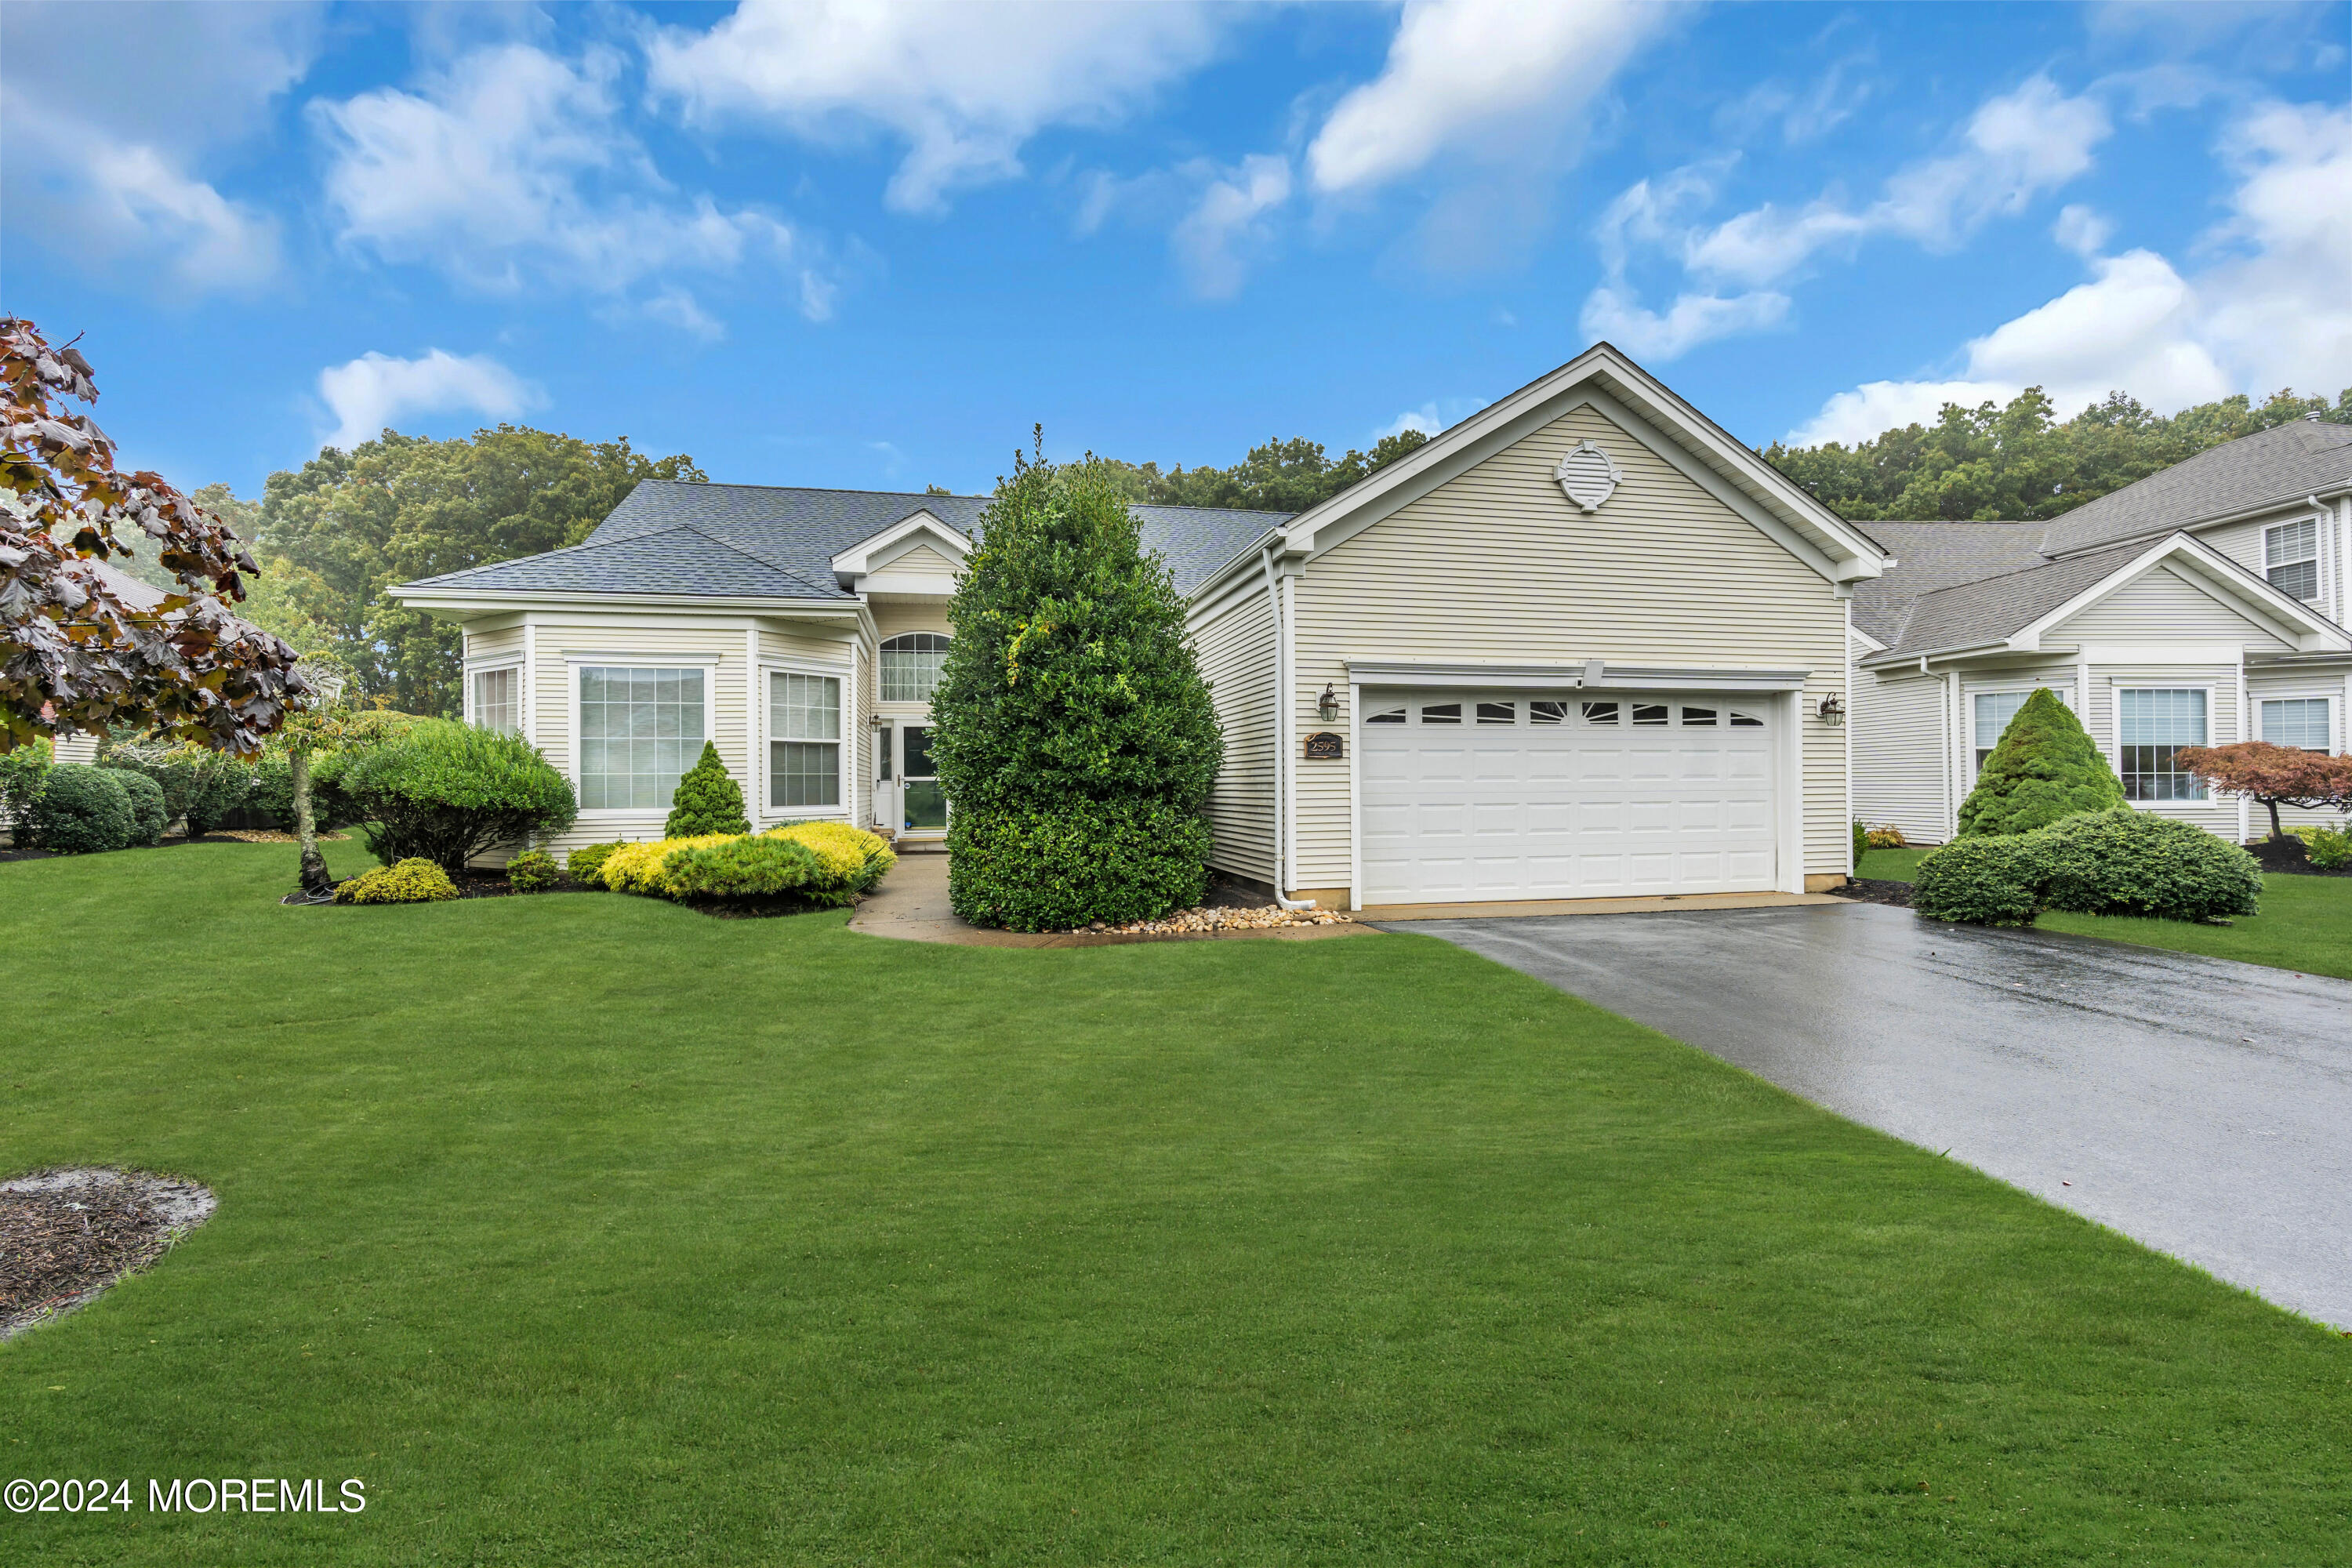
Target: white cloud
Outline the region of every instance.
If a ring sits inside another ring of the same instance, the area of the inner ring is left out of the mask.
[[[2080,204],[2071,204],[2061,210],[2053,230],[2053,237],[2061,247],[2087,258],[2095,257],[2104,250],[2113,230],[2112,223],[2089,206]]]
[[[1591,338],[1606,340],[1637,358],[1667,362],[1708,341],[1773,327],[1785,319],[1790,301],[1784,293],[1755,291],[1727,297],[1712,294],[1681,293],[1664,315],[1643,308],[1630,292],[1605,284],[1595,289],[1586,300],[1580,319],[1580,328]]]
[[[1942,250],[1955,247],[1996,215],[2020,213],[2034,196],[2074,179],[2093,167],[2095,149],[2113,130],[2107,111],[2095,97],[2063,95],[2047,78],[2037,76],[2011,93],[1990,100],[1972,117],[1955,152],[1906,167],[1886,181],[1881,199],[1856,211],[1827,195],[1791,212],[1770,203],[1737,216],[1713,229],[1695,231],[1684,237],[1681,260],[1691,271],[1717,279],[1755,288],[1782,280],[1822,249],[1886,234]]]
[[[262,209],[226,195],[198,171],[210,155],[263,129],[274,100],[302,77],[316,54],[320,10],[315,5],[85,5],[15,3],[0,8],[0,132],[9,153],[0,163],[0,205],[15,224],[83,259],[131,261],[152,269],[178,291],[249,290],[266,284],[279,268],[278,224]]]
[[[1531,125],[1556,131],[1582,113],[1637,47],[1671,24],[1670,8],[1620,0],[1588,0],[1582,4],[1499,5],[1488,0],[1408,0],[1381,75],[1341,99],[1307,150],[1307,163],[1314,186],[1326,194],[1370,188],[1419,170],[1444,152],[1462,146],[1526,157]]]
[[[2207,249],[2236,248],[2195,276],[2185,277],[2167,258],[2142,248],[2091,261],[2093,279],[1966,345],[1962,374],[1951,380],[1878,381],[1831,397],[1815,417],[1787,437],[1794,444],[1868,439],[1892,425],[1932,421],[1942,402],[2004,401],[2029,385],[2042,385],[2063,417],[2118,389],[2162,413],[2240,392],[2259,395],[2293,384],[2311,393],[2332,393],[2352,375],[2352,304],[2341,284],[2352,272],[2352,110],[2269,103],[2233,125],[2223,148],[2241,175],[2230,219],[2205,238]]]
[[[1373,433],[1373,442],[1412,430],[1432,437],[1489,405],[1493,399],[1480,397],[1453,397],[1426,403],[1416,409],[1406,410]]]
[[[1033,3],[977,5],[945,0],[748,0],[708,32],[664,27],[648,43],[649,80],[656,95],[679,101],[689,122],[711,126],[739,120],[773,121],[797,135],[822,138],[883,129],[905,140],[909,150],[886,191],[888,205],[900,211],[940,214],[953,189],[1016,176],[1024,142],[1048,126],[1112,124],[1160,86],[1190,71],[1212,54],[1217,35],[1208,8],[1192,4],[1087,5]]]
[[[466,412],[494,419],[509,419],[543,401],[539,393],[499,363],[484,355],[457,357],[435,348],[419,359],[400,359],[373,351],[345,363],[320,371],[317,392],[339,423],[322,444],[349,450],[408,416]]]
[[[725,325],[704,311],[691,292],[682,288],[673,286],[658,290],[643,307],[645,315],[661,323],[674,327],[703,342],[713,342],[723,340],[726,335]]]
[[[1173,230],[1170,241],[1196,293],[1205,298],[1228,298],[1239,289],[1246,270],[1242,250],[1262,247],[1266,239],[1265,216],[1289,199],[1292,177],[1288,160],[1276,155],[1255,154],[1245,157],[1238,167],[1212,180],[1197,203]]]
[[[804,244],[789,226],[757,210],[722,210],[707,195],[681,200],[660,176],[639,142],[621,128],[615,94],[622,59],[610,50],[591,49],[575,65],[519,42],[466,55],[417,93],[387,88],[311,107],[315,122],[333,153],[324,184],[343,239],[393,261],[436,265],[473,288],[508,293],[538,279],[613,294],[679,268],[727,274],[751,261],[799,272],[803,313],[820,318],[829,308],[829,286],[803,258]],[[673,285],[665,285],[646,309],[657,318],[682,324]]]

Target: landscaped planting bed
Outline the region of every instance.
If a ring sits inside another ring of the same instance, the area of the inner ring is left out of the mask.
[[[0,1048],[0,1122],[16,1168],[109,1162],[190,1174],[220,1194],[219,1214],[154,1267],[0,1350],[7,1476],[294,1477],[363,1479],[364,1513],[0,1517],[6,1558],[23,1563],[1482,1563],[1932,1564],[2328,1563],[2352,1535],[2352,1342],[1930,1153],[1847,1124],[1707,1057],[1438,942],[1175,942],[1044,951],[945,947],[860,937],[839,912],[727,922],[652,898],[521,898],[334,911],[281,908],[286,847],[205,845],[0,866],[18,952],[69,954],[98,931],[138,964],[21,963]],[[347,843],[328,847],[342,876],[367,864]]]

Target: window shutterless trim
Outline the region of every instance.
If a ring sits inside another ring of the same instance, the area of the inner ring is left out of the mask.
[[[763,655],[755,668],[754,689],[746,705],[751,710],[747,727],[752,740],[755,799],[754,814],[766,818],[835,816],[850,821],[859,767],[851,748],[858,743],[852,732],[866,726],[853,721],[858,717],[853,695],[857,673],[856,667],[824,663],[817,660]],[[780,673],[818,677],[839,681],[838,721],[841,733],[835,741],[840,778],[838,804],[833,806],[780,807],[772,805],[771,746],[775,741],[796,739],[772,735],[771,677]]]
[[[720,656],[711,655],[664,658],[639,656],[627,658],[606,658],[565,654],[570,723],[569,775],[581,805],[580,816],[583,820],[604,821],[623,818],[667,817],[667,802],[659,806],[587,806],[584,803],[584,751],[587,739],[583,732],[583,683],[585,671],[592,668],[639,668],[691,670],[702,678],[700,742],[708,743],[715,741],[716,670]]]

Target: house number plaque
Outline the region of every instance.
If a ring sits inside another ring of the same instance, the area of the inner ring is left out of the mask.
[[[1339,735],[1327,731],[1307,735],[1304,741],[1304,756],[1306,760],[1341,760],[1344,755],[1343,738]]]

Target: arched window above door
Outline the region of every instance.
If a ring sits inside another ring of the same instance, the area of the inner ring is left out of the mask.
[[[950,641],[949,635],[932,632],[909,632],[892,637],[880,644],[880,700],[887,702],[929,702],[938,681]]]

